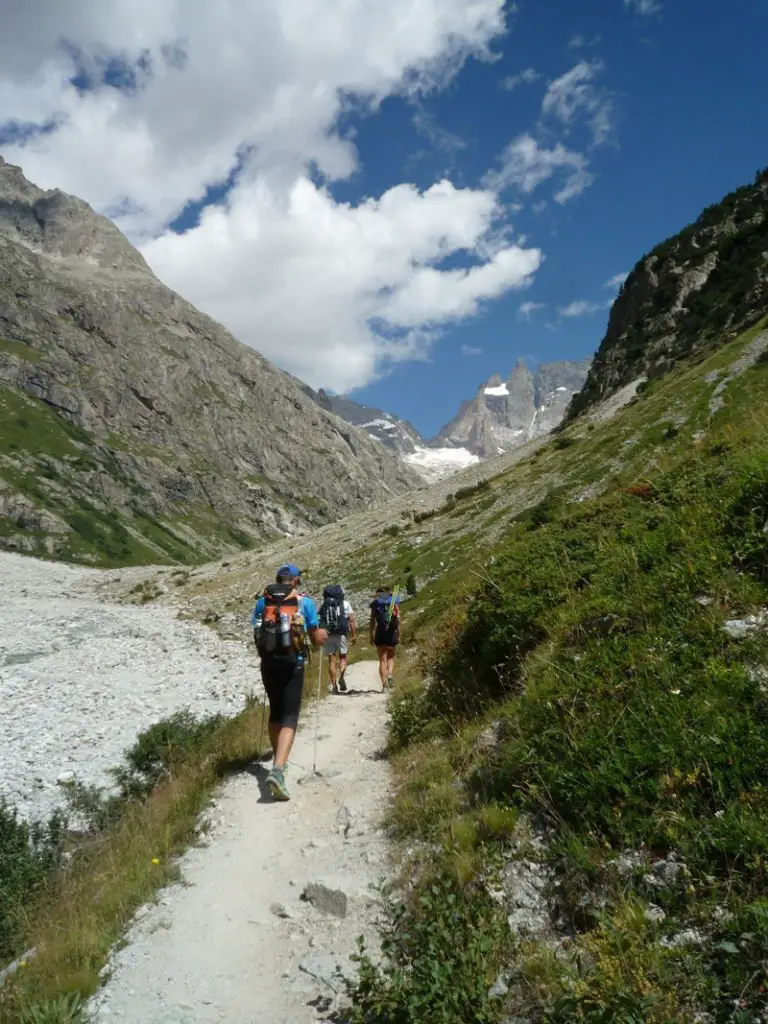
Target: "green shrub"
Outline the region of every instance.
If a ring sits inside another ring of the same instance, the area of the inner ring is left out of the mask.
[[[14,941],[18,935],[21,911],[28,906],[60,861],[66,826],[65,815],[56,812],[47,823],[28,823],[20,820],[16,811],[0,800],[0,957],[7,958],[14,953]]]
[[[36,1003],[22,1010],[19,1019],[19,1024],[80,1024],[84,1021],[85,1005],[80,996],[76,994],[71,994],[55,998],[44,1003]]]
[[[72,784],[68,785],[66,791],[67,805],[71,816],[81,822],[92,832],[103,833],[119,820],[125,806],[125,797],[123,793],[107,795],[102,787],[86,784],[76,779]]]
[[[406,593],[410,596],[416,596],[417,592],[417,585],[415,576],[412,572],[408,574],[406,581]]]
[[[390,749],[394,751],[408,746],[418,737],[422,735],[430,720],[430,710],[425,691],[421,686],[397,691],[391,703],[391,712],[389,736]]]
[[[500,957],[508,943],[508,930],[504,914],[483,892],[463,889],[447,872],[440,872],[420,888],[412,906],[385,900],[382,924],[382,950],[386,959],[382,967],[376,964],[367,956],[361,939],[358,956],[358,979],[347,987],[354,1004],[349,1019],[351,1024],[493,1024],[501,1018],[500,1000],[490,999],[488,992],[500,967]]]
[[[123,796],[127,798],[143,797],[149,794],[158,783],[189,762],[202,748],[216,730],[221,727],[225,720],[221,714],[199,719],[187,711],[180,711],[150,727],[140,735],[136,743],[125,755],[126,764],[111,771],[120,788]]]
[[[455,492],[455,500],[458,501],[484,492],[490,489],[490,482],[484,479],[475,484],[460,488]]]
[[[571,447],[577,443],[575,438],[565,435],[559,434],[561,435],[555,437],[553,444],[555,449],[562,450]]]

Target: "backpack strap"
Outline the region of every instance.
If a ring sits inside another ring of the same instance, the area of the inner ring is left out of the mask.
[[[264,599],[266,605],[284,605],[298,608],[299,602],[298,595],[295,588],[282,584],[275,583],[267,586],[264,591]]]

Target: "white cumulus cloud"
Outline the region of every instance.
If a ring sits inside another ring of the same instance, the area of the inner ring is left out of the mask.
[[[537,311],[546,308],[546,303],[538,303],[530,301],[526,301],[519,306],[518,311],[518,315],[521,319],[530,320],[532,314]]]
[[[462,344],[460,351],[463,356],[468,357],[472,357],[481,355],[483,351],[481,348],[474,346],[466,344]]]
[[[343,392],[372,379],[382,363],[423,356],[437,328],[475,314],[481,304],[514,288],[524,287],[540,264],[541,252],[510,244],[481,259],[477,254],[492,234],[499,207],[489,191],[458,189],[444,181],[421,193],[411,185],[398,185],[379,197],[354,206],[335,203],[326,191],[299,175],[288,193],[275,193],[266,185],[235,187],[226,206],[208,207],[197,227],[183,235],[168,233],[144,246],[144,256],[163,279],[183,293],[195,296],[200,307],[227,323],[234,333],[309,383]],[[434,265],[456,252],[474,255],[475,262],[467,269],[440,270]]]
[[[623,0],[625,7],[642,16],[646,16],[660,12],[662,4],[657,0]]]
[[[403,183],[356,205],[334,201],[330,185],[360,170],[355,140],[342,130],[340,116],[353,105],[372,112],[387,95],[416,95],[444,86],[470,56],[488,57],[490,42],[504,30],[504,0],[393,0],[383,5],[361,0],[218,0],[68,0],[31,0],[4,12],[0,41],[0,111],[7,122],[20,122],[25,131],[1,149],[42,187],[61,187],[107,212],[137,241],[159,276],[254,347],[309,382],[342,391],[371,380],[387,361],[421,356],[443,326],[477,313],[482,303],[528,283],[542,259],[538,250],[507,242],[493,188],[458,189],[443,181],[421,192]],[[234,174],[236,183],[223,204],[206,208],[197,226],[179,235],[167,227],[185,208]],[[464,269],[441,269],[443,259],[463,255]]]
[[[529,67],[514,75],[503,78],[499,83],[500,87],[508,91],[512,91],[520,85],[533,84],[537,82],[541,76],[534,68]]]
[[[599,145],[607,139],[613,128],[613,104],[610,98],[599,90],[595,83],[604,66],[600,60],[587,61],[582,60],[567,72],[549,84],[542,105],[542,114],[556,118],[565,125],[570,126],[580,115],[585,118],[591,131],[594,145]]]
[[[572,318],[593,315],[606,307],[605,303],[597,302],[591,302],[583,300],[576,300],[563,307],[559,308],[558,313],[561,318]]]
[[[562,204],[582,193],[594,181],[585,155],[568,149],[559,142],[552,149],[542,145],[529,134],[522,134],[513,140],[505,149],[501,158],[501,167],[486,177],[486,183],[490,188],[499,190],[515,186],[525,194],[530,194],[546,181],[556,175],[564,179],[554,196],[556,202]]]
[[[605,283],[604,287],[613,290],[617,290],[626,280],[629,275],[626,271],[613,276]]]

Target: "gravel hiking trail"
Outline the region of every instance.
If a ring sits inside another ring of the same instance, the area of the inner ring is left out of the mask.
[[[188,850],[180,860],[180,881],[160,892],[155,902],[139,909],[120,948],[115,950],[104,972],[105,984],[90,1002],[89,1019],[100,1024],[120,1019],[135,1024],[298,1024],[333,1020],[344,989],[342,974],[350,976],[355,968],[348,960],[362,934],[376,950],[377,883],[386,875],[387,851],[381,820],[389,795],[389,767],[381,752],[386,740],[386,697],[381,693],[376,663],[363,661],[347,669],[348,692],[305,707],[287,777],[292,800],[276,804],[264,786],[269,763],[256,764],[224,783],[207,815],[209,826],[202,844]],[[313,774],[316,714],[318,718],[317,773]],[[308,669],[316,681],[317,655]]]

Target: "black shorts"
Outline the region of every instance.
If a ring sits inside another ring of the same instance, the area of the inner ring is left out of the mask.
[[[398,631],[388,630],[381,630],[377,629],[374,638],[374,646],[379,647],[391,647],[393,648],[399,644],[399,636]]]
[[[270,706],[270,723],[295,728],[298,722],[303,690],[305,662],[303,658],[272,656],[265,655],[261,659],[261,675]]]

